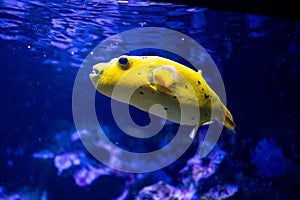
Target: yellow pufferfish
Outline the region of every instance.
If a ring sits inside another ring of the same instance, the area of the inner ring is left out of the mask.
[[[234,132],[235,125],[231,114],[214,91],[210,87],[202,76],[202,70],[196,71],[172,60],[157,56],[128,56],[124,55],[105,63],[100,63],[93,66],[93,71],[89,76],[96,89],[101,93],[120,102],[127,103],[139,109],[150,113],[165,119],[184,125],[190,125],[195,127],[190,134],[191,139],[195,137],[200,126],[215,120],[221,123],[230,130]],[[150,109],[154,104],[160,104],[166,112],[162,112],[162,109]],[[129,100],[127,94],[134,90]],[[117,87],[119,88],[118,93],[112,91]]]

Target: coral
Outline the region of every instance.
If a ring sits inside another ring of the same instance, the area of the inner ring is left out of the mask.
[[[64,170],[70,168],[70,167],[80,165],[80,158],[78,154],[74,152],[69,152],[64,154],[55,156],[54,161],[55,166],[58,170],[58,175],[61,175]]]
[[[81,139],[98,148],[107,153],[107,160],[110,162],[116,162],[122,165],[126,164],[118,160],[122,152],[118,151],[112,151],[106,143],[106,140],[101,139],[99,135],[85,130],[79,130],[79,132],[69,133],[65,131],[58,133],[55,137],[54,144],[51,144],[48,149],[43,150],[33,154],[33,158],[38,159],[42,159],[53,160],[54,165],[57,169],[57,175],[72,176],[76,184],[80,187],[85,187],[93,184],[94,181],[101,176],[112,176],[122,178],[124,187],[120,193],[118,200],[134,198],[131,195],[135,194],[136,200],[147,199],[159,199],[164,200],[175,199],[190,200],[205,192],[198,187],[199,182],[203,179],[207,179],[215,173],[219,165],[223,160],[227,153],[222,150],[216,145],[206,158],[201,158],[199,154],[199,147],[196,154],[188,160],[186,166],[179,171],[177,171],[180,181],[177,183],[166,174],[163,169],[156,172],[143,173],[135,174],[118,171],[110,168],[96,161],[88,155],[81,143]],[[232,185],[226,185],[213,188],[202,197],[208,199],[217,199],[230,197],[237,191],[237,187]],[[149,161],[145,160],[149,165]],[[81,138],[78,137],[80,133]]]
[[[252,163],[256,165],[257,169],[257,174],[261,176],[268,177],[280,177],[286,174],[286,167],[287,163],[282,153],[281,147],[277,147],[275,139],[272,138],[268,140],[267,138],[260,140],[255,148],[255,150],[251,152],[252,159]]]
[[[183,168],[180,172],[182,176],[182,182],[186,185],[187,185],[192,182],[197,182],[203,178],[207,178],[214,174],[217,169],[218,165],[221,163],[224,158],[226,154],[226,152],[222,151],[219,147],[215,147],[209,154],[206,158],[200,158],[200,157],[199,153],[198,153],[188,161],[187,166]]]
[[[170,185],[166,184],[161,181],[153,185],[145,187],[141,190],[136,198],[136,200],[150,199],[153,200],[168,200],[172,199],[189,200],[192,198],[195,192],[195,190],[190,190],[190,191],[177,188]]]
[[[238,191],[238,187],[234,185],[224,184],[226,185],[222,185],[224,186],[219,185],[215,187],[210,189],[208,193],[204,194],[201,198],[201,200],[219,200],[228,198],[232,196]]]
[[[29,200],[34,199],[47,200],[47,192],[45,191],[39,191],[39,190],[35,188],[36,189],[29,189],[25,187],[20,190],[20,191],[12,193],[6,193],[4,188],[2,187],[0,187],[0,200]]]
[[[87,157],[86,152],[82,145],[78,147],[77,145],[82,143],[79,137],[79,134],[94,143],[97,143],[98,147],[111,153],[109,159],[115,161],[115,153],[108,150],[110,150],[104,142],[89,132],[85,130],[80,130],[80,133],[77,132],[69,134],[68,132],[61,132],[55,135],[55,139],[59,141],[59,143],[52,145],[47,149],[37,152],[33,154],[33,158],[40,159],[53,159],[54,165],[57,169],[57,175],[61,176],[64,171],[70,172],[75,182],[78,186],[83,187],[90,185],[99,177],[105,175],[115,175],[125,177],[130,181],[125,182],[125,184],[129,184],[133,182],[131,174],[120,172],[107,167],[99,163],[95,164],[93,159]],[[59,148],[62,140],[65,143],[64,148]]]
[[[86,166],[88,167],[83,167],[75,172],[73,175],[73,177],[75,181],[76,184],[82,187],[88,185],[92,184],[92,182],[100,176],[104,175],[108,175],[112,174],[111,169],[106,167],[104,168],[96,168],[91,165]]]

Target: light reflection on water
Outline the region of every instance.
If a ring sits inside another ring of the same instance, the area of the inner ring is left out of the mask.
[[[174,29],[189,35],[201,43],[209,53],[216,54],[220,50],[225,52],[225,58],[230,56],[231,48],[231,41],[241,39],[241,36],[233,30],[245,26],[245,21],[249,21],[249,25],[250,29],[257,21],[261,23],[265,20],[265,17],[241,14],[227,13],[206,9],[168,3],[157,3],[146,1],[102,1],[94,0],[78,1],[80,0],[60,1],[56,0],[51,2],[37,1],[31,1],[5,0],[0,3],[1,20],[0,23],[1,30],[0,37],[3,41],[17,41],[26,47],[30,45],[30,51],[36,52],[38,56],[31,59],[40,61],[41,58],[44,63],[53,64],[58,64],[62,67],[72,66],[79,67],[83,60],[92,49],[104,39],[110,36],[132,28],[153,26]],[[223,23],[226,28],[218,26]],[[158,36],[158,39],[168,39],[164,38]],[[218,49],[214,48],[218,43]]]

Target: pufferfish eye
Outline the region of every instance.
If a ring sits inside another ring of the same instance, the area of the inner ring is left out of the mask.
[[[128,59],[126,57],[122,57],[118,59],[120,60],[118,61],[120,65],[122,68],[123,69],[125,70],[128,69],[129,65]]]

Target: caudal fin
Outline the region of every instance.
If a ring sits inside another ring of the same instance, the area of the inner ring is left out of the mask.
[[[227,108],[223,105],[223,108],[225,112],[225,119],[223,123],[225,127],[229,129],[233,132],[235,133],[235,124],[233,120],[233,118],[231,114]]]

